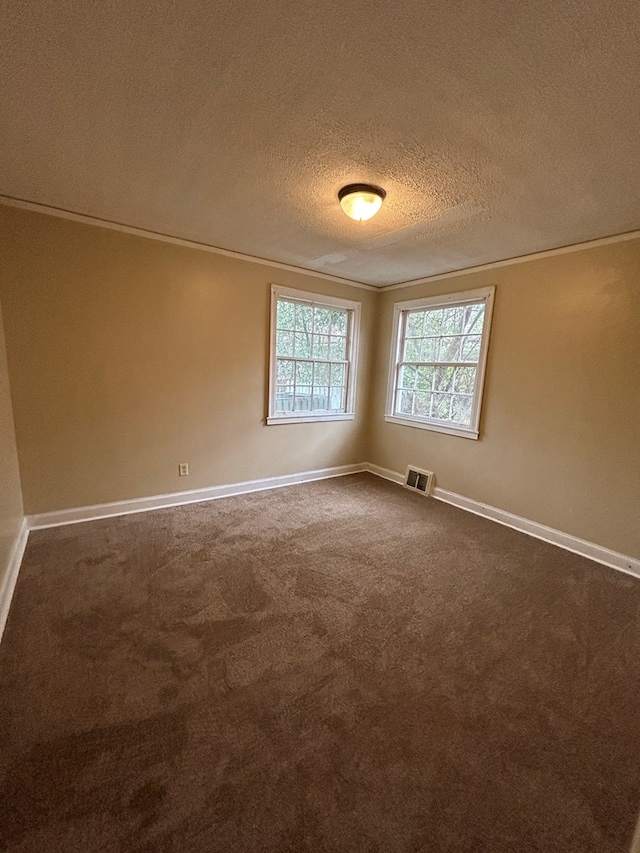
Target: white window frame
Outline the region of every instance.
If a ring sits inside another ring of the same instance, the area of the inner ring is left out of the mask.
[[[425,429],[477,440],[479,436],[479,427],[483,394],[495,288],[495,286],[417,299],[394,303],[393,327],[385,421],[421,429]],[[468,427],[451,424],[439,420],[395,413],[396,392],[403,342],[404,312],[417,309],[433,309],[441,307],[453,307],[483,302],[485,306],[483,325],[470,424]]]
[[[272,283],[271,289],[270,340],[270,363],[267,425],[351,420],[355,418],[356,386],[361,306],[360,302],[343,299],[305,291],[287,288]],[[313,306],[346,310],[348,314],[346,348],[346,377],[345,412],[333,413],[324,411],[317,414],[305,411],[297,414],[292,412],[278,413],[275,406],[277,360],[276,353],[276,333],[277,303],[280,298]]]

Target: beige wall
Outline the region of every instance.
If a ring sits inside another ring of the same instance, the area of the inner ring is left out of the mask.
[[[203,487],[367,460],[399,472],[409,463],[435,469],[439,486],[638,558],[640,551],[640,241],[628,241],[377,294],[314,277],[24,211],[0,207],[0,280],[25,510],[33,513]],[[497,288],[480,441],[475,441],[383,422],[393,301],[496,284]],[[354,422],[265,426],[270,282],[360,300],[363,306],[358,415]],[[177,463],[188,461],[192,475],[178,478]]]
[[[0,207],[0,275],[25,507],[28,514],[241,481],[363,461],[365,453],[363,416],[375,293],[309,276],[34,213]],[[358,417],[351,422],[265,426],[270,283],[362,301]],[[189,462],[190,477],[178,478],[177,463]]]
[[[515,264],[484,272],[462,274],[432,283],[384,292],[381,296],[371,411],[370,456],[376,464],[402,473],[408,463],[436,471],[438,486],[638,558],[640,554],[640,241],[636,240]],[[479,287],[497,285],[480,438],[476,441],[383,422],[393,302]]]
[[[15,438],[12,406],[10,394],[2,311],[0,305],[0,590],[12,549],[18,535],[23,517],[23,506]]]

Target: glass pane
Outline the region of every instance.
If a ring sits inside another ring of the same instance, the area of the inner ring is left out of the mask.
[[[314,362],[314,384],[319,385],[329,385],[330,379],[330,364],[326,362]]]
[[[411,389],[415,388],[416,379],[417,375],[415,367],[405,365],[400,370],[400,375],[399,388],[404,389]]]
[[[473,393],[475,382],[476,368],[472,367],[461,367],[455,368],[454,377],[454,390],[458,392],[469,393]]]
[[[314,310],[312,306],[296,304],[295,309],[295,329],[299,331],[311,332],[313,324],[313,314]]]
[[[319,308],[314,308],[314,332],[325,334],[329,334],[331,327],[331,309]]]
[[[334,311],[331,312],[331,333],[346,336],[347,328],[347,311]]]
[[[430,411],[431,393],[418,391],[415,395],[415,414],[424,417],[429,417]]]
[[[329,351],[329,357],[333,360],[346,360],[346,338],[339,337],[337,338],[332,337],[330,340]]]
[[[313,391],[313,403],[312,405],[314,410],[327,410],[329,407],[329,389],[325,386],[314,386]]]
[[[277,382],[280,384],[292,384],[294,380],[295,363],[292,361],[277,359]]]
[[[444,337],[440,339],[439,344],[438,361],[447,362],[455,362],[460,360],[460,350],[462,338],[460,337]]]
[[[284,356],[293,356],[293,340],[294,342],[293,332],[287,331],[277,331],[276,336],[276,354]]]
[[[337,386],[341,386],[345,384],[345,366],[342,364],[333,364],[331,368],[330,374],[331,378],[330,380],[332,385]]]
[[[296,357],[306,358],[311,357],[311,334],[296,332],[294,338],[294,353]]]
[[[426,338],[421,341],[420,361],[432,362],[438,360],[438,338]]]
[[[452,389],[454,372],[455,368],[451,367],[439,367],[434,369],[434,390],[439,391],[449,391]]]
[[[416,389],[423,391],[429,391],[432,389],[432,385],[435,369],[431,367],[418,367],[416,370]]]
[[[313,364],[309,362],[298,362],[295,366],[295,379],[296,385],[311,385],[313,378]]]
[[[405,361],[417,362],[421,361],[421,343],[420,339],[406,339],[405,344],[404,351],[402,360]]]
[[[329,357],[329,337],[326,335],[317,335],[313,334],[313,356],[316,358],[320,358],[325,359]]]
[[[471,333],[481,333],[483,328],[484,314],[484,304],[477,304],[464,307],[465,313],[462,331],[468,334]]]
[[[452,417],[452,421],[462,425],[470,425],[471,420],[472,402],[472,397],[468,396],[463,396],[453,395]]]
[[[434,309],[426,312],[425,321],[425,335],[438,335],[442,333],[442,327],[443,309]]]
[[[442,334],[453,335],[461,333],[464,319],[464,307],[455,307],[443,309],[442,314]]]
[[[415,392],[402,390],[398,392],[397,399],[397,411],[402,414],[412,414],[413,410],[413,401]]]
[[[338,411],[344,409],[344,388],[330,387],[330,403],[329,408],[333,411]]]
[[[295,307],[294,303],[278,300],[277,305],[277,316],[276,327],[280,329],[293,329],[295,321]]]
[[[480,335],[471,335],[463,338],[461,360],[464,361],[476,361],[479,359],[480,343],[481,338]]]
[[[407,316],[406,331],[406,337],[421,337],[423,334],[424,319],[425,313],[423,310],[418,312],[408,312]]]
[[[288,412],[293,410],[293,387],[289,385],[276,385],[276,412]]]
[[[297,388],[296,393],[294,400],[294,411],[310,411],[310,394],[300,394]]]
[[[452,399],[452,394],[444,394],[436,393],[433,394],[432,407],[432,417],[437,419],[446,421],[450,420],[450,410]]]

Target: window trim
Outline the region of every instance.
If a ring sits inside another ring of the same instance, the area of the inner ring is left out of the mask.
[[[484,288],[421,298],[394,303],[393,324],[385,417],[386,422],[449,434],[475,440],[479,439],[479,426],[486,371],[486,366],[492,319],[495,285]],[[404,311],[421,308],[451,307],[484,301],[485,309],[480,350],[477,367],[476,389],[474,396],[470,427],[458,426],[444,422],[394,413],[394,405],[396,385],[402,340],[401,328]]]
[[[306,423],[353,420],[355,416],[356,392],[360,327],[361,303],[356,301],[348,300],[307,291],[288,288],[272,284],[271,289],[270,332],[269,344],[270,350],[267,425],[301,423]],[[352,312],[348,324],[346,344],[346,360],[347,364],[346,379],[345,412],[332,413],[322,412],[316,415],[304,411],[299,414],[287,413],[278,415],[275,410],[275,399],[277,360],[276,351],[276,335],[277,303],[279,298],[314,306],[331,307]]]

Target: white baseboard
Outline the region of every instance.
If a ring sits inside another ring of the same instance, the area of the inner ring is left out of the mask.
[[[13,546],[0,588],[0,642],[2,637],[7,620],[9,611],[28,537],[29,531],[26,519],[23,518],[19,531]]]
[[[609,549],[528,519],[437,487],[430,493],[433,498],[494,521],[582,556],[604,565],[640,578],[640,560]],[[365,467],[367,471],[395,483],[401,484],[405,481],[402,474],[366,462]]]
[[[28,528],[32,530],[85,522],[99,519],[212,500],[237,495],[352,474],[367,470],[365,464],[361,463],[315,470],[193,490],[133,499],[31,515],[27,517]]]
[[[376,465],[371,463],[365,463],[365,470],[377,476],[398,484],[403,484],[405,479],[403,475],[388,469]]]
[[[28,516],[26,520],[29,529],[46,528],[204,501],[357,473],[366,471],[397,484],[404,483],[404,475],[371,463],[365,462],[212,487],[45,513]],[[443,489],[437,486],[432,493],[432,497],[550,543],[612,568],[640,577],[640,559],[633,558],[536,522]],[[10,575],[8,571],[0,596],[0,628],[2,624],[7,585]],[[26,540],[26,532],[18,560],[18,568]],[[13,585],[17,575],[16,567]]]
[[[640,818],[637,824],[629,853],[640,853]]]

